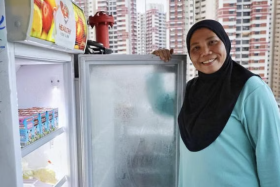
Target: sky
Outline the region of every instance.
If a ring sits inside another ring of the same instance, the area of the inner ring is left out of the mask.
[[[144,13],[145,11],[145,3],[155,3],[162,4],[164,5],[164,9],[166,13],[167,5],[167,0],[137,0],[137,12],[139,12]]]

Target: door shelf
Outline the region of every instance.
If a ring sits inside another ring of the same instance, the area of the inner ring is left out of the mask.
[[[37,149],[43,145],[47,143],[59,135],[65,132],[64,128],[60,128],[43,137],[38,140],[37,140],[31,144],[26,146],[21,149],[22,155],[22,157],[24,157],[30,153]]]
[[[46,184],[39,181],[35,179],[32,179],[24,180],[24,186],[22,187],[38,187],[36,186],[41,187],[61,187],[65,184],[67,180],[67,176],[65,176],[54,185]]]

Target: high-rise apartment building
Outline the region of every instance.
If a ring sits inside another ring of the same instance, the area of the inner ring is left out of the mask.
[[[159,49],[160,48],[167,48],[166,43],[167,45],[166,38],[166,14],[164,11],[164,5],[162,4],[147,4],[145,11],[145,13],[138,13],[137,24],[138,22],[137,29],[137,54],[148,54],[155,50]]]
[[[174,49],[174,53],[186,53],[186,48],[185,37],[186,32],[185,24],[186,26],[185,13],[185,5],[186,1],[182,0],[170,0],[169,3],[169,21],[168,25],[169,31],[169,47]]]
[[[144,13],[138,13],[137,16],[137,47],[136,53],[139,54],[147,54],[146,49],[146,34],[147,30],[146,21],[146,14]]]
[[[270,62],[269,58],[270,52],[269,46],[270,16],[270,0],[217,0],[218,14],[218,21],[222,23],[231,41],[232,45],[232,49],[231,53],[234,60],[246,68],[250,70],[254,73],[259,75],[267,82],[269,82],[269,66]]]
[[[271,44],[271,66],[272,64],[271,71],[271,83],[270,85],[275,97],[278,99],[280,99],[280,1],[278,0],[274,0],[272,6],[273,8],[272,13],[273,11],[272,22],[272,26],[271,39],[272,37]]]
[[[205,19],[216,19],[216,2],[211,0],[193,0],[193,2],[195,6],[194,13],[195,11],[195,16],[194,18],[195,22]]]
[[[164,12],[164,6],[161,4],[147,4],[146,9],[145,18],[146,16],[146,53],[151,53],[151,52],[160,48],[166,48],[166,15]]]

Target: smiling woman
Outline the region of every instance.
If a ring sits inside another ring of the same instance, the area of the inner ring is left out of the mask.
[[[193,63],[193,64],[197,70],[207,74],[213,73],[220,69],[224,62],[226,58],[227,53],[226,52],[225,46],[223,43],[215,33],[210,30],[205,28],[201,28],[196,31],[192,36],[190,42],[190,57]]]
[[[207,186],[211,187],[222,186],[271,187],[280,186],[280,126],[280,117],[276,101],[268,85],[259,77],[249,71],[231,59],[230,53],[231,49],[231,42],[223,27],[219,22],[212,20],[203,20],[193,25],[189,31],[187,37],[187,46],[189,55],[192,62],[198,71],[198,76],[187,83],[185,94],[184,102],[178,117],[178,121],[181,138],[187,149],[181,146],[179,181],[179,187],[203,187]],[[158,50],[152,53],[164,60],[170,59],[170,55],[169,50]]]

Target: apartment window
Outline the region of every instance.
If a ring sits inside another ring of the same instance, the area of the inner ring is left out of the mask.
[[[256,9],[256,12],[261,12],[261,9]]]
[[[255,31],[254,34],[260,34],[260,31]]]
[[[241,29],[240,25],[239,27],[238,25],[236,28],[237,31],[240,31]]]
[[[249,48],[248,47],[244,47],[243,46],[242,51],[249,51]]]
[[[249,40],[242,40],[242,44],[249,44]]]
[[[243,30],[249,30],[251,28],[248,26],[243,26]]]
[[[241,23],[241,19],[237,19],[237,22],[238,24]]]
[[[239,46],[237,49],[236,47],[236,51],[240,51],[240,50]]]
[[[250,23],[250,19],[243,19],[243,23]]]
[[[255,57],[256,56],[260,55],[258,53],[254,53]]]
[[[248,58],[250,56],[247,54],[242,54],[242,58]]]
[[[237,12],[237,16],[241,16],[241,12]]]
[[[243,16],[250,16],[250,12],[243,12]]]
[[[242,5],[237,5],[237,9],[239,10],[242,9]]]

